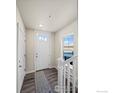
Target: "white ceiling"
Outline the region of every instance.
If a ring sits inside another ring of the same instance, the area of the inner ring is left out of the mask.
[[[53,32],[57,31],[70,23],[76,19],[77,19],[77,0],[17,0],[17,5],[19,9],[23,20],[26,28],[34,29],[38,30],[49,31]],[[43,26],[41,27],[38,25],[42,24]]]

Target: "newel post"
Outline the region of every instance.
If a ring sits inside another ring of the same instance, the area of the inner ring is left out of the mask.
[[[58,93],[63,93],[63,63],[62,65],[63,61],[62,63],[63,60],[60,58],[56,59],[58,60]]]

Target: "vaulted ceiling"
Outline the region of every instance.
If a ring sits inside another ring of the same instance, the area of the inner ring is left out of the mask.
[[[77,19],[77,0],[17,0],[17,5],[18,7],[23,20],[26,28],[34,29],[39,30],[54,32],[57,31]]]

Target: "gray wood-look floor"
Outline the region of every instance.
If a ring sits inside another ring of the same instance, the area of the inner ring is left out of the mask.
[[[35,80],[35,74],[33,73],[29,74],[27,74],[24,79],[23,85],[21,91],[21,93],[36,93]]]
[[[36,73],[27,74],[25,77],[21,92],[22,93],[58,93],[56,92],[55,91],[55,87],[57,84],[57,70],[54,68],[50,68],[52,69],[45,69],[40,71],[34,72]]]

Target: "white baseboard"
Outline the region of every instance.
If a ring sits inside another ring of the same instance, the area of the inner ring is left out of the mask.
[[[56,66],[55,67],[58,71],[58,67]]]
[[[35,72],[35,70],[30,70],[32,71],[26,71],[26,74],[29,74]],[[56,68],[58,70],[57,66],[51,66],[48,68]]]
[[[35,72],[35,70],[30,70],[32,71],[27,71],[26,74],[29,74]]]
[[[57,66],[51,66],[48,68],[56,68],[57,70]]]

